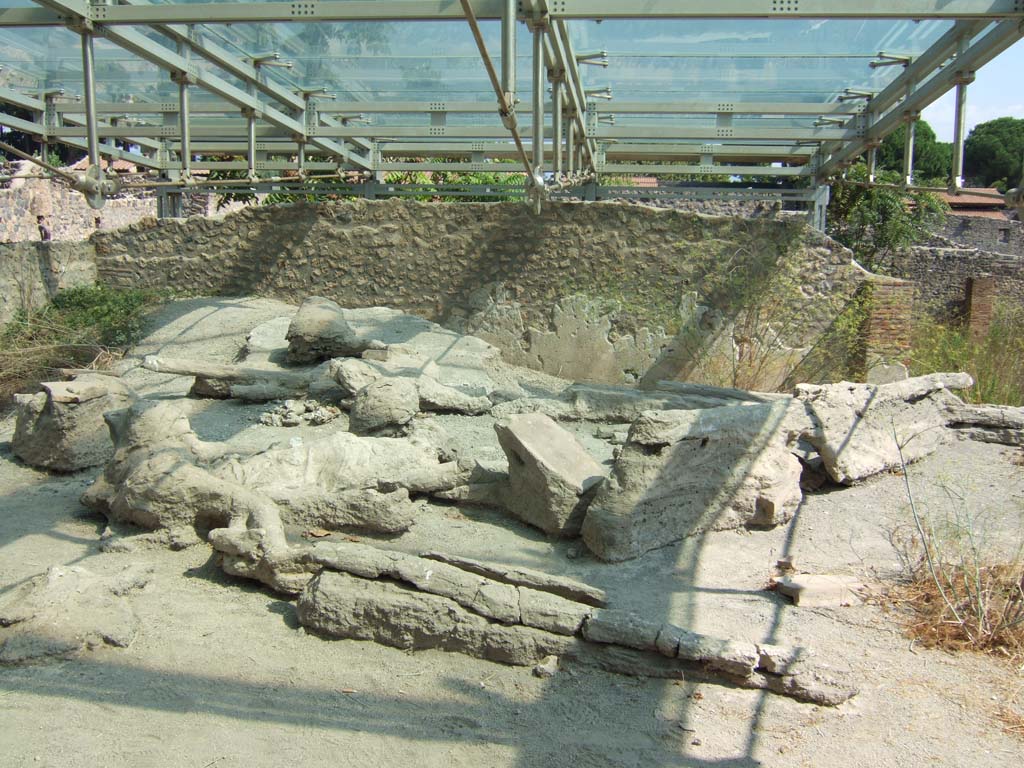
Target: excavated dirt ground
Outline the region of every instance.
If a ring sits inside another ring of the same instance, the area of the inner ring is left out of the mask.
[[[78,496],[99,470],[53,477],[20,464],[8,450],[13,418],[0,422],[0,595],[53,565],[79,564],[101,574],[112,574],[131,561],[154,566],[153,582],[131,598],[142,628],[131,648],[90,651],[75,660],[0,670],[0,764],[7,766],[179,766],[194,768],[337,764],[360,766],[781,766],[998,766],[1024,762],[1024,742],[1003,732],[994,712],[1022,683],[1021,676],[989,659],[914,648],[902,634],[896,615],[875,604],[824,610],[797,608],[764,588],[780,555],[793,554],[802,570],[856,575],[874,581],[891,577],[899,566],[886,533],[909,518],[902,477],[887,474],[855,487],[808,495],[792,524],[773,531],[711,533],[618,565],[602,564],[571,543],[556,543],[494,511],[426,504],[411,532],[375,543],[412,552],[432,549],[570,575],[606,589],[613,605],[714,635],[810,647],[817,661],[849,675],[861,693],[836,709],[803,704],[776,695],[711,684],[638,679],[569,666],[550,679],[536,679],[529,668],[514,668],[438,651],[407,653],[366,642],[324,640],[298,629],[292,604],[251,582],[227,577],[215,566],[205,545],[177,551],[141,544],[128,553],[101,553],[99,546],[106,522],[79,506]],[[1024,480],[1008,448],[965,441],[951,446],[910,468],[917,503],[936,511],[949,504],[947,489],[962,492],[971,511],[985,513],[988,528],[1001,536],[1020,533]],[[230,363],[253,325],[294,310],[274,301],[209,299],[175,303],[161,312],[156,329],[136,351]],[[227,401],[190,401],[195,428],[204,439],[229,440],[239,448],[339,428],[337,423],[314,428],[272,428],[257,424],[264,407]],[[489,458],[500,455],[493,432],[479,417],[440,417],[457,442]],[[182,398],[191,380],[134,370],[125,378],[146,397]],[[574,430],[600,460],[611,454],[586,423]]]

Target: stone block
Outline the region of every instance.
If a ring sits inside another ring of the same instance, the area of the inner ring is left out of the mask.
[[[509,490],[507,507],[516,516],[550,534],[569,537],[578,535],[586,509],[597,487],[605,477],[606,469],[589,455],[576,438],[549,417],[542,414],[523,414],[495,424],[499,442],[509,461]]]
[[[113,456],[114,448],[103,416],[106,412],[121,409],[131,404],[135,398],[133,391],[116,377],[89,374],[67,382],[49,382],[42,384],[42,391],[33,395],[16,395],[17,419],[12,445],[12,452],[28,464],[60,472],[71,472],[104,464]]]

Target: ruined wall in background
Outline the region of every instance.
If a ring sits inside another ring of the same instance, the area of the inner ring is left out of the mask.
[[[262,294],[297,302],[309,295],[323,295],[345,306],[389,305],[477,334],[501,346],[509,360],[578,380],[634,382],[668,349],[680,332],[696,333],[701,344],[719,344],[723,354],[743,354],[744,339],[734,340],[737,311],[750,301],[770,310],[772,344],[790,354],[812,342],[864,279],[846,250],[797,221],[703,216],[677,210],[611,203],[547,205],[539,217],[519,203],[423,203],[393,200],[250,208],[225,217],[147,223],[93,236],[100,279],[118,286],[166,286],[201,294]],[[791,310],[784,319],[778,315],[779,306]],[[772,293],[784,288],[781,300]]]
[[[93,284],[96,280],[95,252],[89,242],[23,242],[19,243],[0,243],[0,324],[6,323],[21,309],[29,310],[41,308],[61,289]]]
[[[98,230],[115,229],[156,217],[156,199],[148,192],[124,192],[118,197],[107,201],[104,207],[98,210],[89,207],[82,194],[73,190],[65,183],[40,177],[14,179],[0,190],[0,242],[37,242],[41,240],[36,216],[45,215],[54,241],[82,241]],[[34,174],[36,166],[25,162],[12,164],[17,175]]]
[[[14,175],[28,177],[14,179],[0,188],[0,242],[41,242],[37,216],[44,215],[53,241],[69,242],[85,240],[97,231],[114,230],[155,218],[157,214],[156,196],[148,189],[126,189],[107,201],[102,209],[90,208],[82,194],[71,189],[64,181],[40,177],[37,166],[27,162],[11,163]],[[216,212],[217,195],[197,189],[184,194],[184,209],[188,215],[210,215]],[[121,177],[129,183],[145,181],[141,174]],[[239,209],[241,205],[233,202],[227,210]]]
[[[994,277],[996,295],[1007,300],[1024,302],[1024,255],[1009,255],[971,249],[918,246],[890,256],[885,265],[887,271],[894,276],[911,280],[916,284],[918,298],[922,305],[936,315],[959,315],[964,308],[966,284],[969,278]]]
[[[946,217],[945,223],[928,245],[939,247],[952,247],[981,250],[986,252],[1024,258],[1024,222],[1002,218],[985,218],[951,214]]]

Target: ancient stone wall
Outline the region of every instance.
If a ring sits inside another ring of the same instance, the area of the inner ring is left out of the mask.
[[[789,275],[793,315],[786,320],[785,342],[802,347],[856,288],[864,274],[851,266],[850,252],[810,230],[800,221],[708,217],[681,211],[611,203],[547,205],[539,217],[521,203],[433,204],[392,200],[250,208],[225,217],[148,223],[94,236],[100,279],[119,286],[163,285],[203,294],[263,294],[297,302],[314,293],[351,307],[389,305],[492,340],[515,362],[572,378],[596,381],[636,381],[687,323],[707,321],[709,332],[729,327],[730,316],[754,299],[764,304],[776,275]]]
[[[18,243],[0,243],[0,324],[6,323],[21,309],[28,310],[42,308],[58,290],[83,285],[90,285],[96,281],[95,253],[89,242],[22,242]]]
[[[963,311],[966,296],[965,291],[968,278],[994,277],[996,296],[1024,303],[1024,254],[1015,256],[970,249],[921,246],[912,248],[892,256],[885,266],[892,275],[911,280],[916,284],[921,305],[938,316],[958,314]]]
[[[951,214],[947,216],[943,226],[929,245],[941,247],[956,247],[972,249],[1024,258],[1024,222],[1007,219],[981,218]]]
[[[38,242],[42,239],[37,218],[42,215],[53,241],[83,241],[97,231],[114,230],[155,218],[157,214],[157,200],[150,189],[125,189],[107,201],[102,209],[90,209],[82,194],[73,190],[65,182],[39,176],[36,167],[27,162],[11,163],[12,175],[26,178],[15,178],[0,189],[0,242]],[[186,215],[209,215],[216,212],[217,195],[197,189],[183,194]],[[127,182],[143,181],[143,176],[131,175],[122,178]],[[231,203],[227,210],[242,208],[240,203]]]
[[[116,198],[107,201],[104,207],[98,210],[89,207],[82,194],[71,189],[67,184],[40,177],[16,178],[0,191],[0,242],[37,242],[41,240],[37,217],[44,216],[54,241],[82,241],[96,231],[120,228],[156,215],[156,199],[150,194],[125,192]],[[31,174],[33,166],[26,163],[15,164],[16,175]]]

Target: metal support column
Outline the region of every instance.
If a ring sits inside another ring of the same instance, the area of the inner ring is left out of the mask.
[[[247,174],[249,179],[256,179],[256,119],[254,113],[250,111],[246,114],[247,120]]]
[[[562,120],[562,82],[556,79],[552,83],[552,139],[553,155],[552,168],[557,181],[562,172],[562,135],[563,131]]]
[[[867,150],[867,175],[868,181],[872,183],[875,181],[877,156],[877,148],[873,146]]]
[[[544,60],[544,28],[538,25],[533,28],[533,76],[532,81],[533,95],[533,131],[532,140],[533,154],[532,163],[535,177],[542,178],[544,161],[544,77],[545,73]]]
[[[518,4],[516,0],[506,0],[503,11],[502,22],[501,77],[501,85],[509,104],[515,104],[516,80],[516,16]]]
[[[182,179],[187,182],[191,174],[191,151],[189,74],[186,70],[175,74],[179,89],[179,110],[178,114],[180,134],[180,159]],[[190,61],[190,48],[183,43],[179,43],[179,53],[186,61]]]
[[[958,72],[956,85],[954,130],[950,187],[956,189],[962,189],[964,184],[963,173],[964,147],[966,128],[966,105],[968,85],[974,80],[974,71]]]
[[[909,186],[913,186],[913,180],[914,166],[913,159],[915,139],[915,131],[917,118],[916,114],[910,116],[905,124],[904,163],[903,172],[905,185]]]
[[[83,70],[83,92],[87,132],[87,148],[90,166],[99,168],[100,159],[99,152],[98,126],[96,104],[93,41],[93,32],[84,30],[81,34],[81,39]]]
[[[814,193],[811,226],[818,231],[824,232],[827,224],[827,208],[830,198],[830,186],[826,184],[816,186]]]
[[[574,173],[576,168],[575,157],[576,148],[574,139],[576,127],[575,122],[570,120],[566,127],[566,155],[567,171],[570,175]]]

